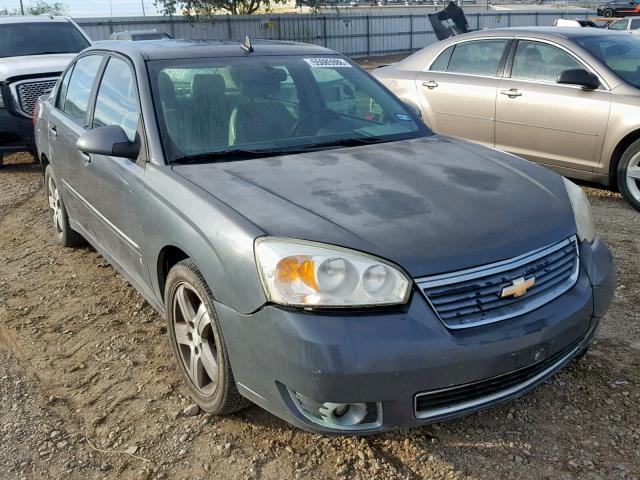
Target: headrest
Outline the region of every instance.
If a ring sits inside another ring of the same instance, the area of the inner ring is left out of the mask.
[[[535,48],[527,48],[525,51],[525,61],[528,62],[539,62],[543,59],[539,51]]]
[[[159,93],[161,101],[166,104],[173,104],[176,98],[176,94],[173,82],[167,73],[163,71],[161,71],[158,77],[158,81]]]
[[[280,83],[287,79],[287,74],[284,69],[253,65],[249,66],[236,67],[231,70],[231,75],[242,94],[250,97],[259,98],[265,98],[269,95],[278,93],[280,89]]]
[[[192,78],[191,88],[192,98],[197,99],[203,99],[218,95],[224,95],[226,88],[226,84],[221,74],[197,74]]]

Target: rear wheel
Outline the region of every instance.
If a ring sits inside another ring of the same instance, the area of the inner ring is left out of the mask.
[[[175,355],[180,373],[188,388],[191,396],[204,411],[220,415],[234,412],[246,407],[251,403],[238,392],[229,361],[225,344],[214,307],[212,294],[195,264],[189,258],[178,263],[170,271],[166,281],[165,302],[168,332],[172,349]]]
[[[627,202],[636,210],[640,211],[640,140],[637,140],[626,149],[621,158],[617,168],[617,181],[620,191]]]
[[[55,238],[57,242],[66,247],[74,247],[80,245],[83,239],[78,233],[71,228],[65,205],[58,188],[57,180],[51,165],[47,165],[45,172],[45,186],[49,210],[54,232]]]
[[[614,12],[613,11],[612,9],[605,9],[603,12],[603,16],[608,18],[612,17]]]

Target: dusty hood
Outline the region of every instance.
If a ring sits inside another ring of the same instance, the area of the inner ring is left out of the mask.
[[[174,166],[175,171],[209,192],[258,226],[268,235],[314,240],[362,250],[388,259],[402,266],[414,277],[460,269],[509,258],[558,241],[575,233],[574,219],[561,177],[544,168],[512,156],[466,142],[434,136],[420,139],[263,159],[225,163]]]
[[[54,74],[53,76],[59,75],[76,55],[74,52],[70,54],[36,55],[30,56],[0,58],[0,81],[4,81],[11,78],[25,75],[42,74]]]

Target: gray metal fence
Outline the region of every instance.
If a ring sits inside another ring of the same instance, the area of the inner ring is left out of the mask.
[[[191,22],[182,17],[135,17],[104,19],[82,18],[75,19],[93,40],[108,39],[112,32],[125,30],[156,29],[170,34],[175,38],[204,40],[223,39],[241,41],[247,35],[255,38],[297,41],[321,45],[353,57],[391,54],[417,50],[437,41],[426,14],[396,14],[395,15],[345,14],[297,14],[275,15],[220,16],[204,20]],[[556,18],[586,19],[592,12],[529,11],[523,12],[485,13],[466,14],[471,29],[480,29],[518,26],[552,25]]]

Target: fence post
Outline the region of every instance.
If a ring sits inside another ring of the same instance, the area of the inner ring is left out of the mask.
[[[227,23],[228,39],[230,40],[234,39],[232,37],[232,29],[231,16],[229,15],[227,15]]]
[[[276,17],[277,25],[277,39],[280,40],[281,40],[282,36],[281,33],[281,18],[279,15]]]
[[[414,15],[412,14],[411,13],[409,17],[410,23],[410,36],[409,47],[409,51],[413,51],[413,32],[414,28],[413,27],[413,21]]]
[[[538,12],[535,12],[535,25],[538,26],[539,26],[539,17]]]
[[[172,13],[169,16],[171,35],[174,39],[175,37],[175,24]]]
[[[366,38],[367,52],[367,56],[370,56],[370,19],[369,15],[366,15]]]
[[[481,17],[480,13],[476,13],[476,29],[479,30],[481,29],[480,22],[480,17]]]
[[[508,12],[507,15],[507,27],[510,27],[511,25],[511,16],[512,16],[511,12]]]
[[[323,32],[324,46],[327,47],[328,47],[327,28],[327,18],[326,14],[324,15],[323,16]]]

